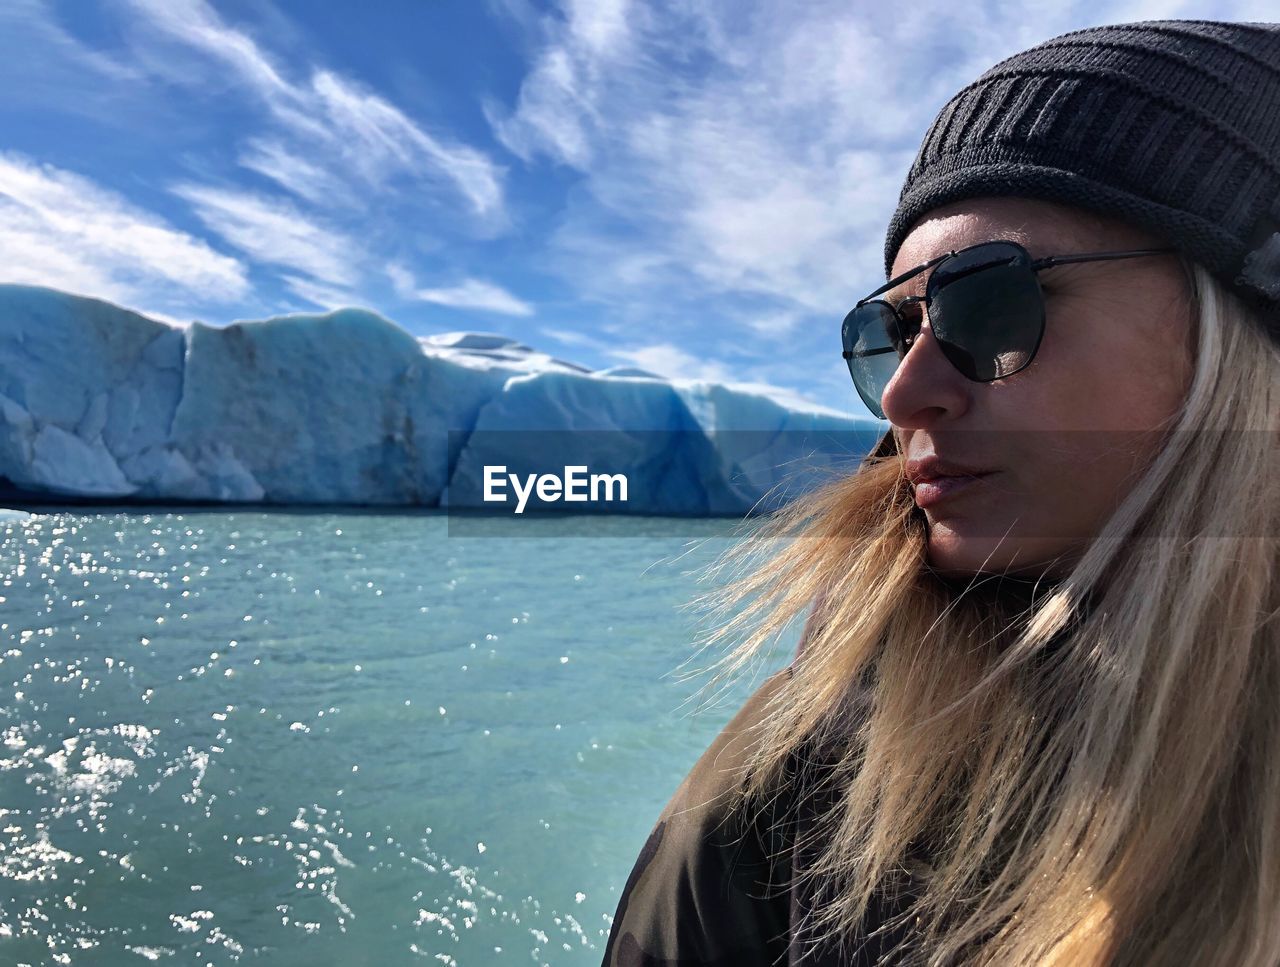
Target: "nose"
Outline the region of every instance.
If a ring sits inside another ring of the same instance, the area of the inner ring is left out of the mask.
[[[887,419],[897,428],[910,430],[927,429],[943,421],[953,420],[969,408],[973,385],[947,359],[933,333],[926,314],[918,333],[883,392],[881,405]]]

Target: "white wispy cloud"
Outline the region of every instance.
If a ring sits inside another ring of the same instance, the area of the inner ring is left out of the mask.
[[[790,408],[812,412],[847,413],[844,409],[834,410],[813,395],[812,364],[797,366],[779,366],[739,360],[728,362],[695,354],[671,343],[619,346],[616,339],[602,339],[585,332],[557,327],[541,327],[540,334],[579,351],[588,350],[603,360],[616,360],[621,365],[668,379],[701,381],[730,385],[739,390],[765,396]],[[734,355],[731,347],[725,347],[725,356]]]
[[[278,140],[264,138],[250,140],[239,155],[238,162],[243,167],[256,172],[310,203],[317,205],[348,204],[353,199],[350,190],[343,180],[324,167],[296,153]]]
[[[408,269],[400,264],[390,264],[385,270],[399,296],[407,300],[411,299],[455,308],[474,309],[518,316],[532,316],[536,310],[531,304],[519,298],[495,283],[468,277],[456,285],[441,287],[419,287]]]
[[[322,157],[329,177],[353,177],[367,187],[383,189],[394,179],[441,181],[463,197],[473,214],[492,220],[504,218],[503,168],[476,148],[429,133],[390,101],[351,78],[323,68],[312,68],[304,79],[294,80],[246,33],[227,25],[205,0],[130,0],[147,28],[200,53],[230,70],[260,101],[277,125],[270,138],[276,142],[275,152],[250,151],[246,156],[256,170],[262,170],[264,158],[273,178],[283,173],[291,190],[317,184],[313,173],[299,180],[297,159],[306,157],[311,168],[318,168]],[[180,60],[171,64],[172,79],[181,81],[190,75]],[[279,141],[287,136],[298,143],[290,149],[280,148]],[[286,151],[294,163],[282,167],[280,161]]]
[[[813,311],[828,307],[851,291],[851,265],[863,259],[862,279],[873,278],[878,268],[878,243],[919,135],[946,92],[979,71],[1005,44],[1012,52],[1031,31],[1053,33],[1053,23],[988,32],[991,25],[970,11],[878,14],[831,1],[797,7],[781,3],[673,2],[630,8],[623,2],[595,5],[574,0],[545,25],[548,39],[529,71],[513,111],[505,117],[490,109],[496,133],[514,150],[531,160],[540,156],[580,169],[594,203],[577,207],[557,240],[573,265],[587,250],[603,254],[593,295],[661,284],[665,275],[691,276],[709,290],[759,294]],[[950,38],[963,58],[931,57],[915,39],[926,28],[930,36]],[[637,229],[628,236],[604,232],[621,219]]]
[[[172,188],[174,193],[189,202],[202,222],[230,244],[263,263],[299,270],[329,285],[353,285],[359,277],[357,252],[361,251],[353,239],[306,216],[288,201],[264,197],[246,192],[192,184],[179,184]]]
[[[607,353],[612,357],[664,377],[704,380],[714,382],[729,382],[732,378],[731,371],[722,363],[697,357],[682,349],[669,343],[660,343],[651,345],[613,349]]]
[[[586,332],[558,327],[542,327],[539,331],[541,335],[545,336],[567,346],[588,348],[604,354],[612,347],[610,343],[597,338]]]
[[[416,290],[415,297],[422,301],[458,308],[471,308],[519,316],[533,316],[534,310],[531,305],[492,283],[470,278],[455,286],[436,288],[423,288]]]
[[[548,26],[555,39],[541,51],[520,89],[516,111],[506,117],[490,104],[488,116],[498,136],[509,149],[528,161],[540,153],[574,167],[586,168],[594,158],[594,143],[611,120],[598,114],[598,101],[594,93],[602,82],[600,72],[632,51],[632,23],[644,16],[644,9],[628,0],[564,0],[563,19]]]
[[[81,42],[60,23],[46,0],[6,0],[0,7],[0,76],[7,81],[9,100],[43,100],[51,94],[60,107],[73,106],[89,97],[100,110],[102,103],[97,97],[108,87],[141,79],[141,72],[133,65],[110,56]]]
[[[757,316],[748,316],[745,321],[747,325],[755,332],[763,336],[786,336],[792,333],[802,321],[803,315],[799,311],[793,310],[765,312]]]
[[[155,313],[162,306],[226,302],[244,297],[249,288],[244,264],[213,249],[206,242],[169,225],[164,219],[129,202],[125,197],[77,174],[12,153],[0,153],[0,281],[43,285],[105,298]]]
[[[503,201],[500,168],[481,152],[468,146],[445,142],[427,133],[388,101],[331,72],[318,70],[312,75],[311,90],[332,127],[330,141],[350,164],[356,166],[371,184],[380,184],[393,174],[417,176],[424,170],[438,172],[466,197],[477,215],[497,215]]]
[[[568,0],[566,7],[569,33],[586,49],[599,53],[613,53],[626,44],[631,34],[630,23],[643,16],[643,11],[631,0]]]
[[[571,55],[563,47],[552,47],[540,57],[537,64],[522,84],[517,108],[513,115],[506,118],[490,105],[486,112],[497,136],[513,152],[528,162],[541,152],[576,168],[585,169],[592,159],[593,151],[587,127],[590,122],[590,106],[577,89],[579,79]]]
[[[329,310],[362,305],[362,300],[347,290],[326,285],[311,278],[286,274],[282,278],[289,290],[304,300],[325,310]]]

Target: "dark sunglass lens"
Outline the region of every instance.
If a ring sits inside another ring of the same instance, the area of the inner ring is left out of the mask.
[[[1026,250],[1014,244],[996,242],[976,246],[940,263],[929,279],[931,329],[945,356],[969,379],[986,382],[1010,375],[1027,366],[1038,348],[1044,329],[1044,307],[1039,285]]]
[[[880,402],[883,391],[896,370],[904,352],[894,312],[886,303],[876,300],[857,307],[845,317],[842,328],[843,349],[854,384],[862,400],[877,417],[883,419],[884,415]]]

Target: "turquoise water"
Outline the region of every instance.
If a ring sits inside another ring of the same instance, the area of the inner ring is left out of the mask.
[[[678,537],[660,521],[615,518],[592,520],[588,537],[527,537],[539,522],[496,518],[470,527],[490,536],[453,537],[439,514],[132,509],[46,514],[0,524],[0,962],[33,964],[252,963],[277,964],[598,964],[621,887],[658,813],[692,763],[745,697],[748,681],[703,712],[691,701],[705,677],[681,678],[698,625],[685,605],[698,589],[691,574],[727,545],[725,521],[681,521]]]

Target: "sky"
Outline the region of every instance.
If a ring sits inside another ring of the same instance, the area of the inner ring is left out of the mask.
[[[634,365],[667,376],[763,385],[858,416],[866,416],[839,354],[839,322],[857,299],[883,281],[881,246],[903,179],[929,123],[953,93],[1000,59],[1063,32],[1097,24],[1167,18],[1268,20],[1272,4],[1263,0],[871,3],[864,0],[379,0],[3,0],[0,23],[0,281],[45,285],[97,297],[161,318],[212,324],[352,306],[370,307],[418,336],[461,330],[495,332],[594,368]]]

